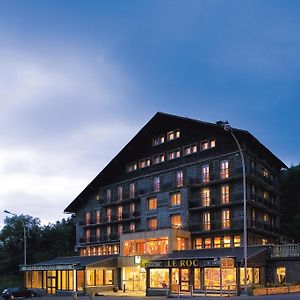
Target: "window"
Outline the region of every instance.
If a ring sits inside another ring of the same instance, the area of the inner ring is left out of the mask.
[[[267,245],[268,244],[268,240],[266,239],[262,239],[262,245]]]
[[[207,248],[211,248],[211,238],[205,238],[204,241],[204,247]]]
[[[144,159],[143,159],[139,161],[139,168],[142,169],[146,167],[149,167],[150,165],[150,158],[146,158]]]
[[[169,152],[168,153],[168,160],[172,160],[180,157],[180,153],[181,154],[179,149],[175,149],[177,150],[173,150]]]
[[[129,187],[129,197],[132,198],[130,199],[135,198],[136,188],[135,183],[131,183]]]
[[[269,224],[270,222],[270,217],[268,213],[264,213],[263,216],[263,218],[264,222]]]
[[[96,223],[99,224],[100,224],[101,220],[101,218],[100,209],[97,209],[96,212]]]
[[[197,152],[197,144],[194,144],[186,146],[183,148],[183,154],[184,156],[192,154]]]
[[[108,236],[111,234],[111,227],[109,224],[106,229],[106,232]]]
[[[131,203],[130,204],[130,213],[134,213],[135,211],[135,203],[133,202]]]
[[[86,242],[89,243],[90,242],[91,234],[91,230],[90,229],[86,229]]]
[[[205,206],[210,206],[210,200],[211,202],[210,193],[210,189],[208,188],[203,188],[201,191],[202,205]]]
[[[203,165],[202,168],[202,181],[204,182],[208,182],[210,178],[209,177],[209,165]]]
[[[149,218],[148,220],[148,224],[149,230],[156,230],[157,228],[157,218],[155,217],[153,218]]]
[[[201,145],[201,151],[205,150],[209,148],[209,142],[207,141],[203,141],[199,144]]]
[[[221,202],[222,204],[229,203],[230,201],[229,185],[222,185],[221,188]]]
[[[122,201],[123,199],[123,188],[124,187],[120,186],[118,188],[118,201]]]
[[[111,208],[107,208],[107,213],[106,211],[107,218],[107,222],[111,222]]]
[[[206,230],[210,230],[211,225],[210,222],[210,213],[208,212],[204,212],[203,215],[203,229]]]
[[[225,236],[224,239],[224,247],[226,248],[231,247],[231,240],[230,236]]]
[[[214,148],[216,144],[216,143],[215,139],[211,139],[209,140],[201,141],[200,143],[200,147],[201,151],[208,150],[206,149]]]
[[[176,187],[182,187],[184,182],[183,171],[180,171],[176,172]]]
[[[85,217],[86,225],[87,225],[91,224],[91,212],[87,212],[85,213]]]
[[[265,200],[269,200],[269,192],[265,191],[263,193],[263,197]]]
[[[130,224],[130,231],[133,232],[135,231],[135,224],[136,223],[132,222]]]
[[[152,197],[148,199],[148,210],[156,210],[157,208],[157,199],[156,197]]]
[[[223,210],[222,213],[222,227],[223,229],[227,229],[230,228],[230,212],[227,208],[226,210]]]
[[[169,269],[165,268],[167,269],[150,269],[150,288],[167,288],[169,285]]]
[[[180,130],[173,130],[175,131],[171,131],[167,133],[167,140],[170,141],[176,139],[180,137]]]
[[[177,238],[177,249],[175,250],[186,250],[187,246],[187,240],[186,238],[178,237]]]
[[[105,281],[105,285],[113,285],[114,281],[113,283],[113,270],[110,270],[104,269],[104,275]]]
[[[153,139],[153,146],[156,146],[161,144],[165,142],[165,138],[164,135],[160,135],[154,138]]]
[[[252,201],[256,201],[256,189],[255,185],[252,184],[251,187],[251,199]]]
[[[153,188],[154,192],[159,192],[160,190],[160,177],[154,177],[153,182]]]
[[[96,201],[99,201],[100,199],[100,195],[98,193],[96,196]]]
[[[153,164],[155,165],[161,163],[165,161],[165,155],[163,152],[162,154],[156,155],[153,157]]]
[[[269,173],[267,169],[263,169],[263,175],[264,177],[268,177],[269,175]]]
[[[134,162],[127,165],[127,172],[130,172],[138,170],[137,169],[137,164],[138,163]]]
[[[210,148],[214,148],[216,146],[216,142],[215,139],[211,139],[213,140],[210,140]]]
[[[118,235],[120,236],[123,232],[123,226],[124,225],[120,224],[118,226]]]
[[[214,248],[220,248],[221,246],[221,237],[214,237]]]
[[[278,283],[282,284],[282,283],[286,282],[286,268],[284,267],[278,267],[277,270],[276,269]]]
[[[220,163],[220,177],[221,179],[228,178],[229,176],[229,164],[228,160],[222,160]]]
[[[240,236],[234,236],[234,247],[240,247],[241,243]]]
[[[171,206],[177,206],[181,205],[181,194],[182,193],[179,192],[171,194]]]
[[[117,219],[120,220],[122,219],[123,207],[122,206],[118,206],[117,211]]]
[[[181,228],[182,224],[181,215],[179,214],[173,214],[175,215],[171,215],[171,224],[172,228]]]
[[[111,202],[112,198],[111,188],[110,190],[109,188],[106,192],[106,196],[107,202]]]
[[[202,238],[196,238],[195,241],[195,249],[202,249],[203,245],[202,247]]]

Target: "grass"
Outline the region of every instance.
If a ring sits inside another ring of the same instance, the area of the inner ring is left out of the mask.
[[[8,274],[6,275],[0,275],[0,292],[1,292],[6,288],[11,287],[15,287],[24,286],[24,280],[23,275],[25,274]]]

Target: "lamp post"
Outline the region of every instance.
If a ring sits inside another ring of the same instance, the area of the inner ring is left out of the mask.
[[[243,153],[240,144],[233,131],[233,129],[227,121],[223,122],[224,121],[218,121],[217,124],[221,126],[222,126],[225,131],[230,133],[236,143],[238,147],[241,159],[242,164],[243,176],[243,211],[244,217],[243,228],[244,234],[243,232],[244,239],[243,237],[244,243],[243,242],[244,251],[244,284],[245,294],[247,294],[247,242],[247,213],[246,192],[246,172],[245,161]]]
[[[27,250],[26,247],[27,249],[26,244],[26,227],[25,223],[21,220],[19,221],[21,222],[23,226],[24,242],[24,264],[26,267],[27,262],[26,259],[27,253],[26,255]],[[19,216],[14,213],[12,213],[6,210],[4,210],[4,213],[9,214],[13,216],[14,216],[18,217]]]

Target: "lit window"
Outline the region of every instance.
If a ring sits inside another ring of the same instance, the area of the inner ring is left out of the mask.
[[[157,228],[157,218],[151,218],[149,219],[148,220],[148,224],[149,230],[156,230]]]
[[[111,227],[109,224],[106,229],[108,230],[106,230],[108,237],[111,233]]]
[[[221,188],[221,202],[222,204],[229,203],[230,201],[229,185],[222,185]]]
[[[216,143],[215,139],[211,139],[213,140],[210,140],[210,148],[214,148],[216,144]]]
[[[137,164],[138,163],[134,162],[127,165],[127,172],[131,172],[137,170]]]
[[[163,288],[167,288],[169,285],[169,269],[150,269],[150,281],[149,279],[150,284],[150,288],[158,288],[162,289]]]
[[[202,151],[208,149],[209,148],[209,144],[208,141],[203,141],[199,144],[201,145],[201,149]]]
[[[177,192],[179,193],[175,193],[171,194],[171,206],[177,206],[181,205],[181,193]]]
[[[202,205],[205,206],[210,206],[210,189],[208,188],[203,188],[201,191]]]
[[[202,181],[204,182],[208,182],[210,178],[208,177],[210,177],[209,174],[209,165],[203,165],[202,168]]]
[[[234,236],[234,247],[240,247],[241,243],[240,236]]]
[[[107,222],[111,222],[111,208],[107,208]]]
[[[100,228],[97,228],[96,231],[96,241],[99,242],[100,240]]]
[[[220,163],[220,177],[221,179],[228,178],[229,176],[229,164],[228,160],[222,160]]]
[[[160,177],[154,177],[153,182],[153,188],[154,192],[159,192],[160,190]]]
[[[268,177],[269,175],[269,173],[267,169],[263,169],[263,175],[264,177]]]
[[[118,235],[120,236],[123,232],[123,226],[124,225],[120,224],[118,226]]]
[[[225,229],[226,229],[230,228],[230,211],[228,210],[223,210],[222,213],[222,228]]]
[[[131,183],[129,187],[129,197],[132,198],[130,199],[135,198],[136,188],[136,187],[135,183]]]
[[[153,158],[153,164],[155,165],[161,163],[165,161],[165,154],[161,153],[163,154],[155,155]]]
[[[109,188],[106,192],[106,196],[107,202],[111,202],[112,198],[111,188],[110,190]]]
[[[270,223],[270,217],[268,213],[264,213],[263,215],[263,219],[265,223]]]
[[[147,167],[151,166],[150,165],[150,158],[146,158],[139,161],[139,168],[142,168],[140,169]]]
[[[202,249],[203,245],[202,247],[202,238],[196,238],[195,241],[195,249]]]
[[[173,130],[175,131],[168,132],[167,137],[168,141],[170,141],[176,139],[180,137],[180,130]]]
[[[100,195],[98,193],[96,196],[96,201],[99,201],[100,199]]]
[[[266,191],[264,191],[263,194],[263,198],[267,200],[269,199],[269,193]]]
[[[203,215],[203,229],[206,230],[210,230],[210,225],[211,227],[210,220],[210,213],[208,212],[204,212]]]
[[[183,155],[186,156],[184,155],[189,155],[197,152],[197,144],[192,144],[194,145],[189,145],[184,147],[183,150]]]
[[[156,197],[152,197],[148,199],[148,210],[153,210],[157,209],[157,199]]]
[[[132,222],[130,224],[130,231],[133,232],[135,231],[135,224],[136,223]]]
[[[179,171],[177,172],[176,173],[176,187],[182,187],[184,182],[183,182],[184,180],[183,175],[183,171]]]
[[[225,236],[224,239],[224,247],[227,248],[231,246],[231,237],[229,236]]]
[[[262,239],[262,245],[267,245],[268,244],[268,240],[266,239]]]
[[[219,237],[214,237],[214,248],[220,248],[221,246],[221,238]]]
[[[96,223],[99,224],[101,220],[100,215],[101,217],[100,213],[100,209],[97,209],[96,212]]]
[[[119,186],[118,189],[118,200],[121,201],[123,200],[123,190],[122,186]]]
[[[86,211],[85,216],[86,225],[89,225],[91,222],[91,212],[87,212]]]
[[[175,250],[186,250],[187,244],[187,240],[186,238],[178,237],[177,238],[177,249]]]
[[[181,215],[179,214],[175,214],[177,215],[171,215],[171,224],[173,228],[181,228],[182,224]]]
[[[168,153],[168,159],[171,160],[175,159],[180,157],[180,151],[178,148],[177,150],[173,150],[169,152]]]
[[[159,135],[161,136],[158,136],[154,138],[153,139],[153,146],[156,146],[161,144],[165,142],[165,138],[164,135]]]
[[[89,243],[90,242],[91,234],[91,230],[90,229],[86,229],[86,242]]]
[[[135,203],[133,202],[131,203],[130,204],[130,213],[134,213],[135,211]]]
[[[204,241],[204,248],[211,248],[211,238],[205,238]]]
[[[278,267],[277,270],[276,269],[278,283],[280,283],[281,284],[286,282],[286,268],[284,267]]]
[[[122,219],[123,207],[122,206],[118,206],[117,211],[117,219],[120,220]]]

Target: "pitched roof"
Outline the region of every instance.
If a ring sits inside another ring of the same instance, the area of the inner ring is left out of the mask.
[[[84,203],[86,196],[93,192],[96,193],[101,185],[105,184],[105,182],[109,174],[115,174],[119,172],[120,164],[127,158],[125,153],[134,153],[137,147],[143,147],[146,141],[153,138],[153,132],[162,132],[162,127],[167,126],[171,123],[198,127],[206,129],[209,128],[213,129],[221,133],[227,134],[222,127],[216,124],[180,116],[170,114],[161,112],[157,112],[127,144],[123,148],[106,166],[83,190],[68,206],[63,212],[72,213],[80,203]],[[249,141],[256,144],[264,150],[266,154],[276,161],[282,168],[289,168],[268,149],[255,138],[252,134],[245,130],[233,128],[237,138],[247,139]]]

